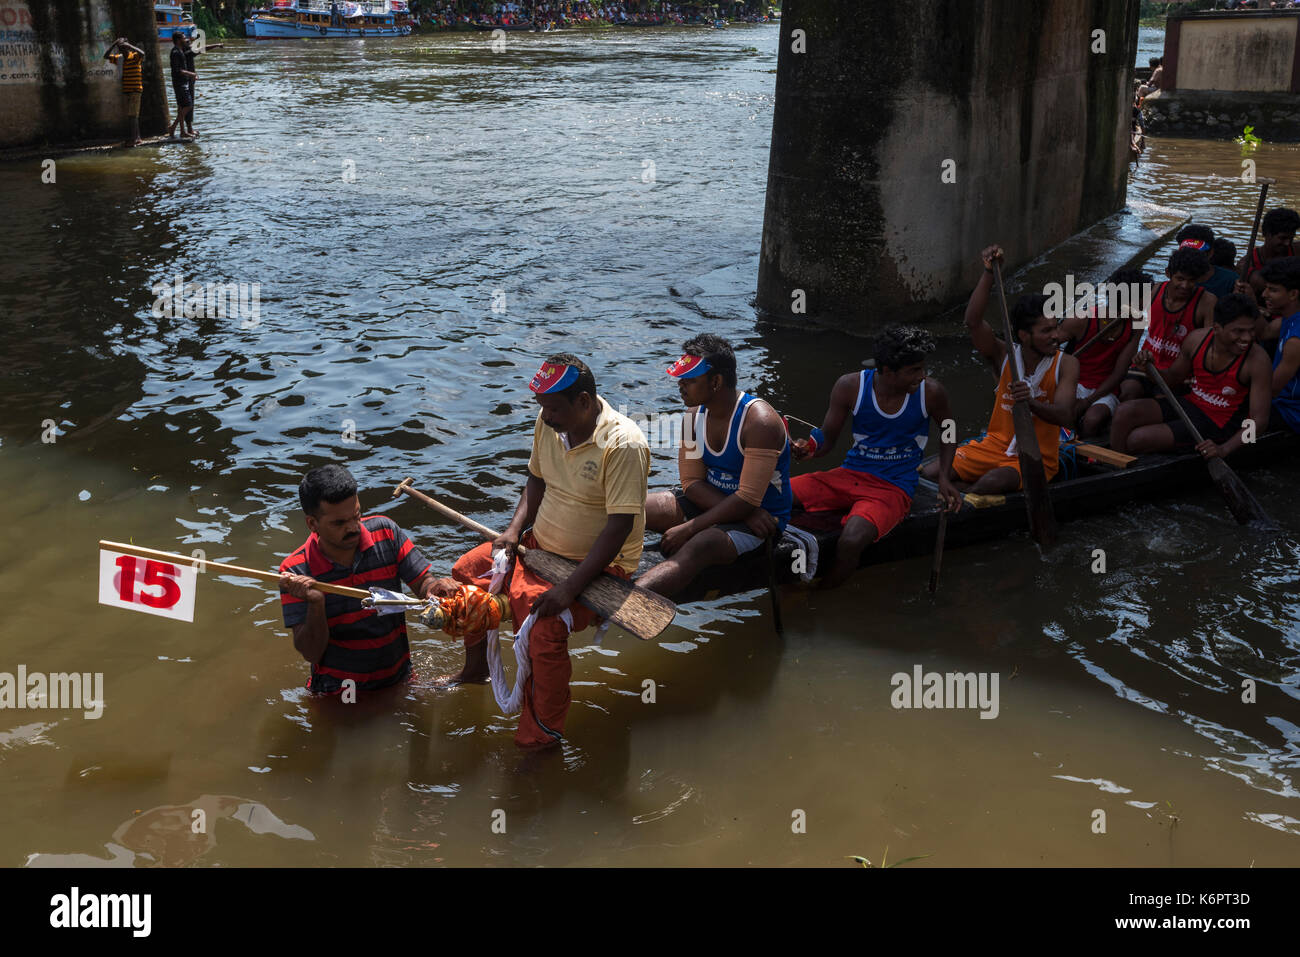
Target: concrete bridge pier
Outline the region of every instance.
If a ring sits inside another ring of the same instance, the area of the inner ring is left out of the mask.
[[[770,163],[756,306],[761,319],[785,324],[829,327],[864,335],[892,321],[922,321],[962,301],[977,278],[978,251],[989,242],[1004,245],[1012,269],[1123,206],[1126,192],[1132,70],[1136,54],[1138,0],[914,0],[908,3],[848,4],[835,0],[786,0],[783,10]]]

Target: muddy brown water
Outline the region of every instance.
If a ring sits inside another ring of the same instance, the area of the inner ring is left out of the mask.
[[[870,568],[835,593],[785,592],[786,642],[775,642],[762,592],[686,608],[660,642],[574,639],[573,708],[562,753],[522,756],[486,688],[435,691],[430,679],[457,666],[456,643],[412,626],[415,681],[352,706],[311,700],[271,590],[212,571],[201,577],[193,625],[98,605],[96,540],[106,538],[270,568],[305,537],[293,491],[304,468],[341,458],[360,478],[366,508],[391,514],[443,570],[474,540],[411,502],[389,503],[386,491],[407,474],[488,525],[503,525],[523,477],[532,414],[525,383],[545,352],[568,346],[590,358],[605,397],[644,415],[677,409],[662,372],[686,337],[707,326],[736,341],[745,384],[806,419],[819,416],[832,380],[865,353],[862,340],[755,329],[751,310],[770,131],[776,28],[621,32],[510,38],[511,56],[492,57],[483,38],[464,35],[375,43],[230,43],[201,62],[198,145],[61,159],[55,184],[41,184],[37,162],[0,168],[10,245],[0,277],[0,480],[12,562],[0,582],[0,671],[102,672],[104,712],[0,709],[0,862],[6,865],[765,864],[846,865],[846,855],[930,856],[909,865],[1293,865],[1300,860],[1300,618],[1294,538],[1271,542],[1238,530],[1209,490],[1069,525],[1058,548],[1042,558],[1022,535],[948,554],[938,597],[927,596],[925,560]],[[1251,190],[1208,180],[1240,171],[1239,147],[1204,140],[1155,140],[1134,173],[1131,196],[1193,211],[1244,246],[1254,206]],[[998,711],[893,708],[891,677],[915,668],[998,676]],[[260,284],[257,319],[153,317],[151,285],[181,274],[187,281]],[[954,322],[933,365],[955,395],[963,435],[982,428],[992,388]],[[1295,536],[1295,465],[1279,465],[1249,479],[1261,500]],[[1265,145],[1254,156],[1282,202],[1300,203],[1300,149]],[[654,487],[673,482],[673,452],[655,449]],[[1094,550],[1106,552],[1107,572],[1092,573]],[[1245,678],[1256,681],[1256,702],[1241,701]]]

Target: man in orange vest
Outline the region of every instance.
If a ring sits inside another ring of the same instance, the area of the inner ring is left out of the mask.
[[[1026,401],[1034,418],[1033,422],[1047,480],[1051,480],[1059,469],[1060,428],[1072,426],[1079,368],[1077,359],[1059,351],[1057,322],[1044,314],[1045,295],[1024,296],[1011,311],[1012,330],[1027,380],[1017,380],[1008,350],[984,319],[993,283],[993,263],[1003,260],[1003,251],[995,244],[981,253],[985,271],[969,301],[964,319],[976,349],[1000,372],[993,408],[985,436],[957,448],[949,477],[962,489],[981,494],[1017,492],[1022,485],[1012,412],[1015,402]],[[939,477],[939,461],[930,461],[921,473],[932,480]]]

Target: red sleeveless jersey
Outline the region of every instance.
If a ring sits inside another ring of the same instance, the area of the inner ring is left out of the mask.
[[[1078,357],[1079,367],[1079,385],[1089,389],[1095,389],[1113,372],[1116,360],[1129,343],[1133,335],[1132,321],[1127,319],[1116,320],[1122,329],[1119,335],[1113,343],[1104,337],[1082,355]],[[1101,328],[1104,323],[1095,314],[1090,316],[1080,344],[1089,341]]]
[[[1248,276],[1262,268],[1263,266],[1259,251],[1261,247],[1253,247],[1251,255],[1251,264],[1248,272]],[[1289,257],[1295,255],[1293,245],[1288,245],[1285,255]]]
[[[1145,348],[1151,352],[1155,368],[1162,372],[1169,368],[1177,358],[1184,340],[1194,327],[1196,307],[1205,290],[1198,286],[1182,309],[1175,312],[1167,311],[1164,305],[1164,296],[1169,282],[1164,282],[1157,288],[1152,307]]]
[[[1187,399],[1220,428],[1227,425],[1249,394],[1239,377],[1247,352],[1238,357],[1220,372],[1211,372],[1206,365],[1209,349],[1215,334],[1212,330],[1198,349],[1192,360],[1191,390]]]

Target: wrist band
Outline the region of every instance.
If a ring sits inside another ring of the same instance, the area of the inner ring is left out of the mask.
[[[825,438],[824,434],[820,428],[813,428],[810,433],[810,441],[813,445],[812,452],[825,445]]]

